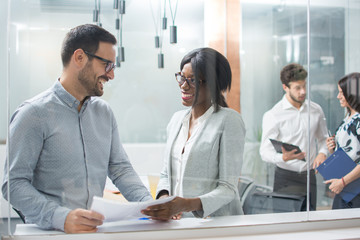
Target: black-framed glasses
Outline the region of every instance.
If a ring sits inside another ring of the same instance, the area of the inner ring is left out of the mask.
[[[109,72],[116,67],[115,63],[114,63],[111,61],[98,56],[94,54],[90,53],[86,51],[84,51],[85,53],[86,54],[90,56],[98,59],[106,63],[105,70],[107,74]]]
[[[184,84],[185,80],[190,87],[195,87],[195,78],[186,78],[180,73],[182,72],[179,72],[175,73],[175,76],[176,80],[181,87]]]

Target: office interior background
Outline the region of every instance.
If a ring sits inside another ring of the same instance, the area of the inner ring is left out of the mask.
[[[180,71],[179,67],[182,57],[193,49],[206,46],[215,47],[226,56],[238,56],[238,66],[231,65],[240,72],[233,80],[235,88],[230,95],[239,102],[234,108],[242,114],[247,130],[243,164],[241,176],[252,179],[254,184],[270,189],[273,183],[273,166],[262,161],[259,152],[262,118],[263,114],[282,98],[284,93],[280,81],[280,71],[286,64],[294,62],[304,65],[308,72],[309,98],[320,105],[324,111],[328,129],[333,133],[344,117],[344,111],[337,99],[337,82],[344,74],[360,71],[360,27],[360,0],[238,0],[238,9],[225,8],[234,0],[125,0],[126,10],[124,14],[113,8],[114,0],[12,0],[0,2],[0,104],[0,150],[1,170],[5,162],[8,122],[16,107],[24,101],[49,88],[61,74],[62,68],[60,53],[62,40],[70,28],[85,23],[94,23],[93,9],[100,3],[100,13],[97,23],[115,35],[124,51],[124,59],[115,70],[115,79],[105,85],[105,92],[102,98],[109,102],[118,122],[120,137],[139,175],[159,174],[162,166],[162,153],[166,138],[166,126],[173,113],[183,108],[179,89],[173,73]],[[321,176],[318,176],[318,211],[331,209],[332,195],[328,192]],[[177,26],[177,43],[170,43],[170,33],[169,28],[172,24]],[[7,217],[9,207],[4,199],[1,199],[1,218]],[[162,30],[160,24],[164,13],[167,17],[168,29]],[[163,66],[159,66],[158,56],[161,52],[164,57]],[[160,48],[155,48],[155,35],[160,37]],[[215,5],[219,7],[216,15],[211,14]],[[120,28],[116,28],[116,18],[120,18]],[[230,33],[235,32],[238,36],[233,40]],[[234,41],[238,48],[232,48]],[[214,28],[222,30],[215,33]]]

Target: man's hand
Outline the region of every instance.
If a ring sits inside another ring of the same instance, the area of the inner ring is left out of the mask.
[[[315,159],[312,167],[314,168],[312,169],[315,169],[326,160],[326,155],[322,153],[319,153]],[[316,169],[315,173],[319,172]]]
[[[97,231],[97,226],[102,225],[104,218],[105,217],[101,214],[90,210],[80,209],[77,209],[70,211],[66,218],[64,226],[64,232],[67,233],[93,233]]]
[[[290,151],[286,151],[284,147],[282,147],[283,159],[283,161],[287,162],[288,161],[298,159],[304,159],[305,157],[305,152],[301,152],[296,154],[295,152],[298,150],[294,149]]]

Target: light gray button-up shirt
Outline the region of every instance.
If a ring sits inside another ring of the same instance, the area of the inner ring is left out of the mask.
[[[102,196],[107,175],[111,179],[128,201],[144,201],[152,199],[150,194],[135,172],[120,142],[116,120],[108,104],[100,98],[90,97],[84,103],[80,111],[77,110],[80,102],[65,90],[58,80],[52,88],[25,102],[16,110],[11,119],[10,128],[10,148],[9,152],[10,164],[10,203],[25,215],[27,223],[35,223],[44,228],[53,228],[64,230],[64,223],[67,215],[72,209],[79,208],[88,209],[91,205],[93,196]],[[5,168],[4,181],[2,188],[3,195],[7,200],[7,179],[8,175]]]

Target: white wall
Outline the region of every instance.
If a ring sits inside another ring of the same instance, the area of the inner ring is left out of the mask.
[[[110,104],[118,123],[121,140],[128,143],[164,142],[166,137],[166,126],[172,114],[183,107],[181,103],[181,95],[178,85],[175,80],[174,73],[178,72],[181,59],[188,51],[204,46],[204,33],[203,0],[181,0],[178,5],[176,19],[178,44],[170,44],[169,35],[169,27],[163,34],[164,69],[158,69],[157,60],[160,49],[155,48],[154,38],[156,33],[149,2],[151,3],[156,15],[158,1],[153,1],[126,1],[126,12],[123,18],[123,31],[122,38],[125,51],[125,62],[121,62],[121,67],[115,69],[115,78],[105,85],[105,92],[102,98]],[[61,74],[62,68],[60,53],[62,41],[69,29],[84,23],[92,23],[93,1],[37,0],[26,1],[18,0],[11,0],[10,38],[10,92],[6,93],[6,73],[4,68],[6,64],[6,25],[7,1],[0,1],[0,66],[0,141],[5,139],[6,133],[6,95],[10,94],[10,115],[24,101],[49,88]],[[112,8],[113,0],[102,0],[101,16],[102,26],[117,36],[115,25],[116,11]],[[169,11],[167,12],[168,26],[173,25]]]

